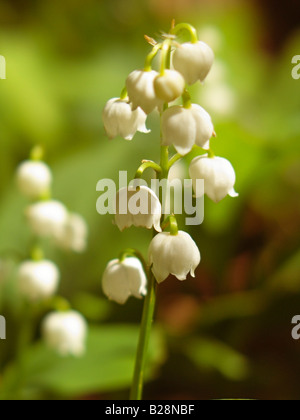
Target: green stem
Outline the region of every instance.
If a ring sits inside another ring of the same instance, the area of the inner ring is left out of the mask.
[[[169,161],[169,169],[171,169],[174,164],[178,161],[183,158],[183,156],[179,154],[177,154],[173,156]]]
[[[130,395],[130,400],[142,400],[143,388],[148,349],[155,308],[156,298],[156,279],[152,273],[149,280],[148,291],[144,305],[140,334],[137,352],[133,383]]]
[[[140,167],[138,169],[135,176],[135,179],[140,179],[145,171],[145,170],[150,169],[152,169],[159,173],[163,170],[162,169],[159,165],[152,161],[144,161]]]
[[[154,46],[152,50],[148,55],[146,59],[145,64],[144,71],[149,72],[152,70],[152,62],[155,57],[160,49],[161,49],[162,45],[163,44],[158,44]]]
[[[142,398],[146,364],[147,360],[147,355],[155,309],[156,297],[156,280],[150,269],[150,273],[148,276],[148,292],[145,299],[138,345],[135,366],[133,381],[130,396],[130,400],[141,400]],[[169,167],[169,146],[161,146],[161,157],[160,159],[161,171],[158,176],[160,180],[168,177]],[[157,234],[154,230],[153,232],[153,237]]]
[[[165,40],[162,46],[162,52],[161,63],[160,74],[162,77],[165,73],[165,70],[170,68],[170,63],[171,45],[171,40],[167,39],[168,40]]]
[[[189,33],[191,37],[191,41],[192,43],[196,43],[198,42],[198,38],[197,31],[192,25],[186,23],[182,23],[177,25],[171,31],[172,35],[176,35],[183,30],[187,30]]]
[[[127,88],[125,87],[124,87],[121,93],[120,98],[122,100],[126,100],[128,96]]]

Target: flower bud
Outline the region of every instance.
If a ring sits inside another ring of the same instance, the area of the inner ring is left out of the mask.
[[[130,102],[131,102],[134,110],[139,107],[147,114],[149,114],[156,109],[162,109],[163,105],[163,101],[157,97],[154,88],[154,81],[159,74],[155,71],[142,71],[136,70],[129,75],[126,82],[126,86]]]
[[[55,239],[56,244],[63,249],[68,250],[75,251],[73,252],[81,253],[85,251],[87,246],[87,241],[88,229],[87,224],[85,220],[80,214],[70,213],[65,223],[62,228],[57,231]]]
[[[134,257],[131,257],[124,260],[125,261],[113,260],[108,264],[104,273],[102,282],[104,294],[111,300],[115,301],[120,304],[124,304],[130,296],[133,296],[140,299],[147,294],[147,279],[140,260]]]
[[[204,179],[204,190],[208,197],[216,203],[222,200],[228,195],[232,197],[236,197],[239,195],[235,192],[234,188],[236,177],[234,169],[229,161],[223,158],[217,157],[209,158],[206,154],[195,158],[191,163],[190,168],[190,176],[193,181],[195,191],[196,179]]]
[[[31,199],[38,199],[42,197],[47,194],[50,190],[52,181],[52,175],[50,169],[46,164],[42,162],[30,161],[26,161],[20,165],[17,171],[17,184],[20,191],[23,195]]]
[[[65,312],[54,312],[48,315],[45,319],[42,327],[44,339],[47,345],[62,356],[69,356],[67,355],[79,356],[83,355],[85,351],[85,344],[87,333],[87,323],[80,313],[73,311],[69,311]]]
[[[187,84],[192,85],[199,80],[202,82],[205,80],[213,64],[214,58],[214,54],[212,50],[208,45],[201,41],[195,43],[185,43],[178,47],[174,53],[173,58],[173,62],[174,68],[182,74]]]
[[[162,212],[161,204],[157,196],[150,188],[143,186],[137,188],[133,187],[123,188],[118,191],[116,199],[116,212],[115,221],[118,227],[121,231],[132,226],[143,227],[150,229],[154,228],[156,231],[161,232],[160,224]]]
[[[179,231],[178,234],[174,236],[167,232],[159,233],[151,242],[149,250],[149,261],[154,275],[158,283],[164,282],[170,274],[176,276],[181,281],[186,280],[189,271],[194,278],[195,276],[195,270],[199,264],[201,259],[199,250],[196,244],[193,240],[190,235],[183,231]]]
[[[167,103],[171,102],[175,100],[182,95],[185,88],[185,81],[181,74],[174,70],[165,70],[164,74],[157,76],[154,82],[154,86],[157,97]]]
[[[209,143],[210,139],[214,134],[214,128],[210,116],[203,108],[198,105],[193,104],[190,108],[186,108],[179,106],[175,106],[168,109],[163,113],[162,120],[162,144],[166,146],[174,145],[177,152],[182,155],[185,155],[190,152],[194,145],[197,145],[205,149],[209,149]]]
[[[30,226],[32,230],[37,236],[44,237],[57,237],[60,233],[66,223],[68,219],[68,214],[67,210],[63,204],[57,201],[47,201],[34,204],[28,207],[26,211],[26,215]]]
[[[113,98],[107,102],[103,112],[103,120],[105,129],[109,138],[112,139],[119,135],[127,140],[132,140],[137,131],[144,133],[148,133],[151,131],[146,129],[146,121],[147,115],[139,108],[132,110],[131,104],[129,104],[127,100],[122,100],[118,98]]]
[[[53,296],[56,293],[58,286],[60,274],[56,265],[50,261],[45,260],[37,262],[31,261],[26,261],[19,267],[17,276],[19,289],[21,293],[31,301],[37,301],[49,298]]]

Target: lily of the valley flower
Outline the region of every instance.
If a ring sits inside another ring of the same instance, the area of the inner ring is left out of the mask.
[[[152,268],[153,273],[158,283],[164,282],[170,274],[175,276],[182,281],[186,279],[189,272],[195,278],[195,271],[200,262],[201,259],[199,250],[196,244],[188,233],[181,231],[180,230],[176,236],[166,232],[160,233],[152,240],[149,250],[149,262]]]
[[[116,202],[116,209],[115,222],[121,231],[132,226],[149,228],[150,230],[153,226],[156,231],[161,232],[160,221],[161,221],[162,209],[160,201],[154,192],[149,187],[141,186],[136,188],[134,187],[123,188],[117,193]]]
[[[201,106],[194,104],[189,108],[185,108],[181,106],[175,106],[168,109],[163,113],[162,120],[162,132],[163,136],[162,140],[162,144],[166,146],[174,145],[175,148],[179,154],[184,155],[190,152],[194,145],[197,145],[208,150],[211,137],[214,135],[214,127],[210,116]]]
[[[26,213],[27,218],[30,226],[32,230],[37,236],[42,237],[51,237],[56,238],[64,227],[67,222],[68,218],[68,212],[64,205],[60,202],[51,200],[51,201],[40,202],[32,205],[27,208]]]
[[[178,72],[174,70],[165,70],[163,75],[157,76],[154,82],[154,86],[157,97],[167,103],[171,102],[175,100],[182,95],[185,88],[185,81],[182,75]]]
[[[54,312],[48,315],[44,320],[42,329],[44,338],[47,345],[62,356],[66,356],[70,355],[77,356],[81,356],[85,351],[85,344],[87,333],[87,323],[80,313],[73,311],[69,311],[65,312]]]
[[[220,157],[214,157],[210,158],[206,154],[195,158],[191,163],[190,168],[190,176],[193,181],[194,187],[197,179],[204,179],[204,190],[208,197],[215,202],[219,202],[228,195],[232,197],[237,197],[238,195],[234,189],[234,186],[236,181],[236,177],[234,169],[229,161]]]
[[[111,300],[115,301],[120,304],[124,304],[130,296],[133,296],[140,299],[147,294],[147,279],[142,265],[139,259],[130,256],[123,261],[117,259],[110,262],[106,268],[103,276],[102,285],[104,294]]]
[[[63,249],[68,250],[75,251],[73,252],[81,253],[85,251],[87,246],[87,241],[88,229],[87,224],[85,220],[81,215],[74,213],[70,213],[64,225],[56,232],[55,241],[57,245]]]
[[[174,53],[173,58],[173,62],[174,68],[182,74],[188,84],[192,85],[199,80],[203,82],[207,76],[213,64],[214,58],[214,54],[212,50],[208,45],[201,41],[195,43],[185,43],[178,47]]]
[[[128,94],[129,99],[132,104],[133,111],[139,107],[147,114],[149,114],[156,109],[162,109],[163,105],[163,101],[157,97],[154,87],[154,82],[159,74],[155,70],[149,71],[136,70],[131,73],[128,77],[126,82],[126,86]]]
[[[127,140],[132,140],[137,131],[144,133],[148,133],[151,131],[147,129],[145,124],[147,116],[142,109],[138,108],[133,111],[131,104],[128,103],[128,99],[113,98],[107,102],[103,112],[103,120],[105,129],[109,138],[112,139],[119,135]]]
[[[18,285],[20,292],[30,300],[35,301],[46,299],[52,297],[56,293],[59,281],[60,274],[56,265],[50,261],[45,260],[37,262],[31,261],[26,261],[22,263],[18,270]]]
[[[26,161],[20,165],[17,171],[17,184],[19,189],[22,194],[31,199],[38,199],[42,197],[47,194],[50,190],[52,181],[52,176],[50,168],[46,164],[42,162],[32,161]]]

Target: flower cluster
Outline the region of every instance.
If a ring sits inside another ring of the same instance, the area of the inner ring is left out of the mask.
[[[65,355],[71,354],[76,356],[82,354],[84,350],[87,328],[86,322],[80,314],[70,310],[69,304],[61,298],[56,297],[60,282],[60,271],[55,263],[44,258],[44,254],[38,241],[42,238],[50,239],[54,244],[63,249],[82,253],[87,247],[87,224],[80,214],[70,213],[63,203],[51,199],[52,175],[50,168],[41,160],[41,150],[37,148],[32,151],[31,159],[22,163],[18,168],[16,177],[19,190],[23,195],[32,201],[25,211],[25,215],[29,226],[35,239],[36,244],[32,250],[30,258],[19,265],[17,274],[18,290],[23,297],[32,303],[42,303],[55,311],[48,315],[43,324],[43,332],[46,343],[60,354]]]
[[[149,133],[146,124],[147,115],[157,110],[161,116],[161,164],[144,160],[135,177],[140,179],[147,168],[154,169],[159,180],[168,179],[170,169],[179,160],[193,151],[193,156],[198,155],[191,162],[189,171],[196,194],[197,180],[204,180],[204,192],[213,202],[218,202],[228,196],[237,197],[234,187],[236,179],[234,169],[228,160],[215,156],[211,149],[211,139],[217,136],[209,113],[199,105],[193,103],[188,88],[198,82],[204,82],[212,67],[214,60],[214,53],[208,45],[198,39],[196,31],[191,25],[174,23],[169,34],[163,35],[162,40],[157,42],[151,38],[145,37],[153,48],[147,58],[143,69],[133,71],[128,77],[120,97],[109,100],[104,109],[103,114],[104,127],[110,139],[120,136],[131,141],[137,132]],[[176,217],[172,215],[163,215],[162,207],[163,197],[159,197],[147,186],[130,187],[119,190],[116,199],[116,213],[115,222],[121,231],[132,226],[154,229],[154,237],[149,247],[148,263],[135,251],[121,255],[120,259],[111,261],[105,271],[103,278],[103,291],[109,298],[121,304],[126,302],[129,296],[142,297],[146,292],[146,276],[150,277],[150,270],[158,283],[164,282],[171,274],[181,280],[185,280],[189,273],[195,277],[195,271],[201,259],[198,247],[189,234],[178,229]],[[178,34],[184,30],[189,31],[191,42],[179,43]],[[153,67],[153,59],[160,54],[160,68],[157,72]],[[170,147],[174,148],[177,154],[170,158]]]

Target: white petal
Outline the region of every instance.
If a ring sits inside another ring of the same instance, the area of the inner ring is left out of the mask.
[[[17,171],[17,182],[19,190],[23,194],[27,197],[33,199],[38,199],[50,191],[51,186],[52,182],[52,174],[50,168],[46,164],[42,162],[26,161],[20,165]]]
[[[185,280],[189,272],[194,276],[194,271],[201,261],[200,253],[197,246],[190,236],[185,232],[179,231],[177,236],[173,236],[166,232],[158,234],[151,242],[149,250],[149,260],[154,275],[158,283],[162,282],[171,274],[175,276],[180,280]]]
[[[192,113],[190,109],[186,109],[179,106],[175,106],[170,108],[163,113],[162,120],[162,145],[169,146],[173,144],[178,153],[182,155],[185,155],[190,152],[195,143],[196,137],[196,124]]]
[[[136,70],[129,75],[126,82],[126,85],[130,101],[134,110],[139,107],[147,114],[149,114],[156,109],[160,109],[163,105],[163,101],[158,98],[157,97],[154,90],[154,81],[158,74],[156,71],[148,71],[150,72],[140,71]]]
[[[18,283],[19,289],[21,293],[32,301],[36,301],[46,299],[52,297],[56,293],[58,286],[60,274],[58,269],[56,265],[50,261],[43,260],[45,261],[33,262],[35,261],[26,261],[19,266],[18,275]]]
[[[132,226],[140,227],[144,227],[151,230],[154,226],[155,230],[161,231],[160,224],[161,215],[162,211],[160,202],[158,198],[150,188],[143,186],[141,186],[138,190],[133,187],[125,188],[121,189],[117,194],[116,203],[116,209],[115,222],[121,231]],[[122,210],[125,214],[121,214],[120,207],[121,202]],[[134,205],[140,206],[138,208]]]
[[[67,312],[54,312],[48,315],[44,320],[42,328],[45,341],[48,346],[63,356],[71,355],[76,356],[81,356],[85,350],[85,344],[87,333],[87,323],[80,313],[73,311],[69,311]]]
[[[200,42],[194,44],[190,43],[185,43],[178,47],[174,53],[173,58],[173,64],[175,69],[181,73],[184,77],[187,83],[191,85],[195,83],[199,80],[203,82],[208,74],[212,66],[214,59],[214,54],[211,48],[205,43],[200,41]]]

